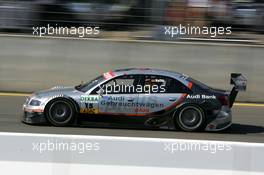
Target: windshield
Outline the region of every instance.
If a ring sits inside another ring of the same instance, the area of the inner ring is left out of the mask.
[[[82,92],[86,92],[93,87],[97,85],[104,80],[104,79],[102,75],[88,82],[81,84],[80,84],[76,86],[75,85],[75,89]]]

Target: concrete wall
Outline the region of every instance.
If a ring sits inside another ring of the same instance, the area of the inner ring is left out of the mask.
[[[2,37],[0,39],[0,91],[14,91],[29,92],[51,87],[57,85],[73,85],[78,84],[82,80],[86,81],[102,73],[111,69],[130,67],[150,67],[173,70],[187,74],[211,86],[221,88],[230,89],[229,80],[231,72],[241,72],[245,74],[248,79],[248,90],[239,94],[238,100],[243,101],[253,101],[264,102],[264,47],[232,46],[201,45],[191,44],[175,44],[131,42],[102,41],[86,40],[46,39],[15,37]]]

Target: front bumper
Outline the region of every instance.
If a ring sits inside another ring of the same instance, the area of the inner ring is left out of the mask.
[[[218,111],[215,112],[216,117],[215,117],[214,121],[213,119],[210,123],[208,123],[205,129],[207,131],[220,131],[226,129],[232,125],[232,113],[230,109],[228,108],[222,107],[222,109]]]
[[[39,108],[34,108],[33,106],[33,108],[26,105],[23,105],[23,112],[21,116],[21,121],[25,123],[32,124],[47,124],[47,121],[44,115],[44,110],[43,110]]]

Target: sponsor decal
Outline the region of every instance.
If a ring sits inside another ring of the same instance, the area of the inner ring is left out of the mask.
[[[98,105],[99,97],[101,96],[97,95],[82,95],[80,99],[81,103],[84,103],[85,105],[85,107],[80,109],[80,113],[93,114],[98,114],[99,112]]]
[[[100,104],[102,106],[120,107],[140,107],[144,108],[142,107],[147,108],[159,108],[164,107],[164,104],[154,103],[150,103],[146,102],[148,103],[134,102],[123,102],[107,101],[101,101]]]
[[[196,95],[187,95],[187,97],[185,98],[190,99],[216,99],[216,96],[214,95],[207,95],[201,94],[203,95],[198,94]]]
[[[103,95],[102,100],[113,101],[123,101],[126,99],[122,96],[104,96]]]
[[[80,99],[81,104],[82,103],[85,103],[98,102],[100,96],[98,95],[82,95]]]
[[[145,113],[149,113],[150,112],[149,108],[148,108],[142,107],[144,108],[137,108],[136,107],[135,112],[140,112],[143,113],[141,112]]]
[[[100,103],[99,106],[103,109],[107,109],[124,111],[127,110],[132,111],[136,113],[148,113],[152,110],[150,109],[160,108],[164,108],[164,104],[160,103],[157,103],[155,100],[151,99],[146,100],[148,101],[137,102],[137,100],[134,101],[132,97],[130,102],[130,97],[120,96],[104,96],[100,99]]]

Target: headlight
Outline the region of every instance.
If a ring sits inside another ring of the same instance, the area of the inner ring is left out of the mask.
[[[40,106],[41,102],[37,100],[33,100],[35,99],[31,100],[29,105],[34,106]]]

